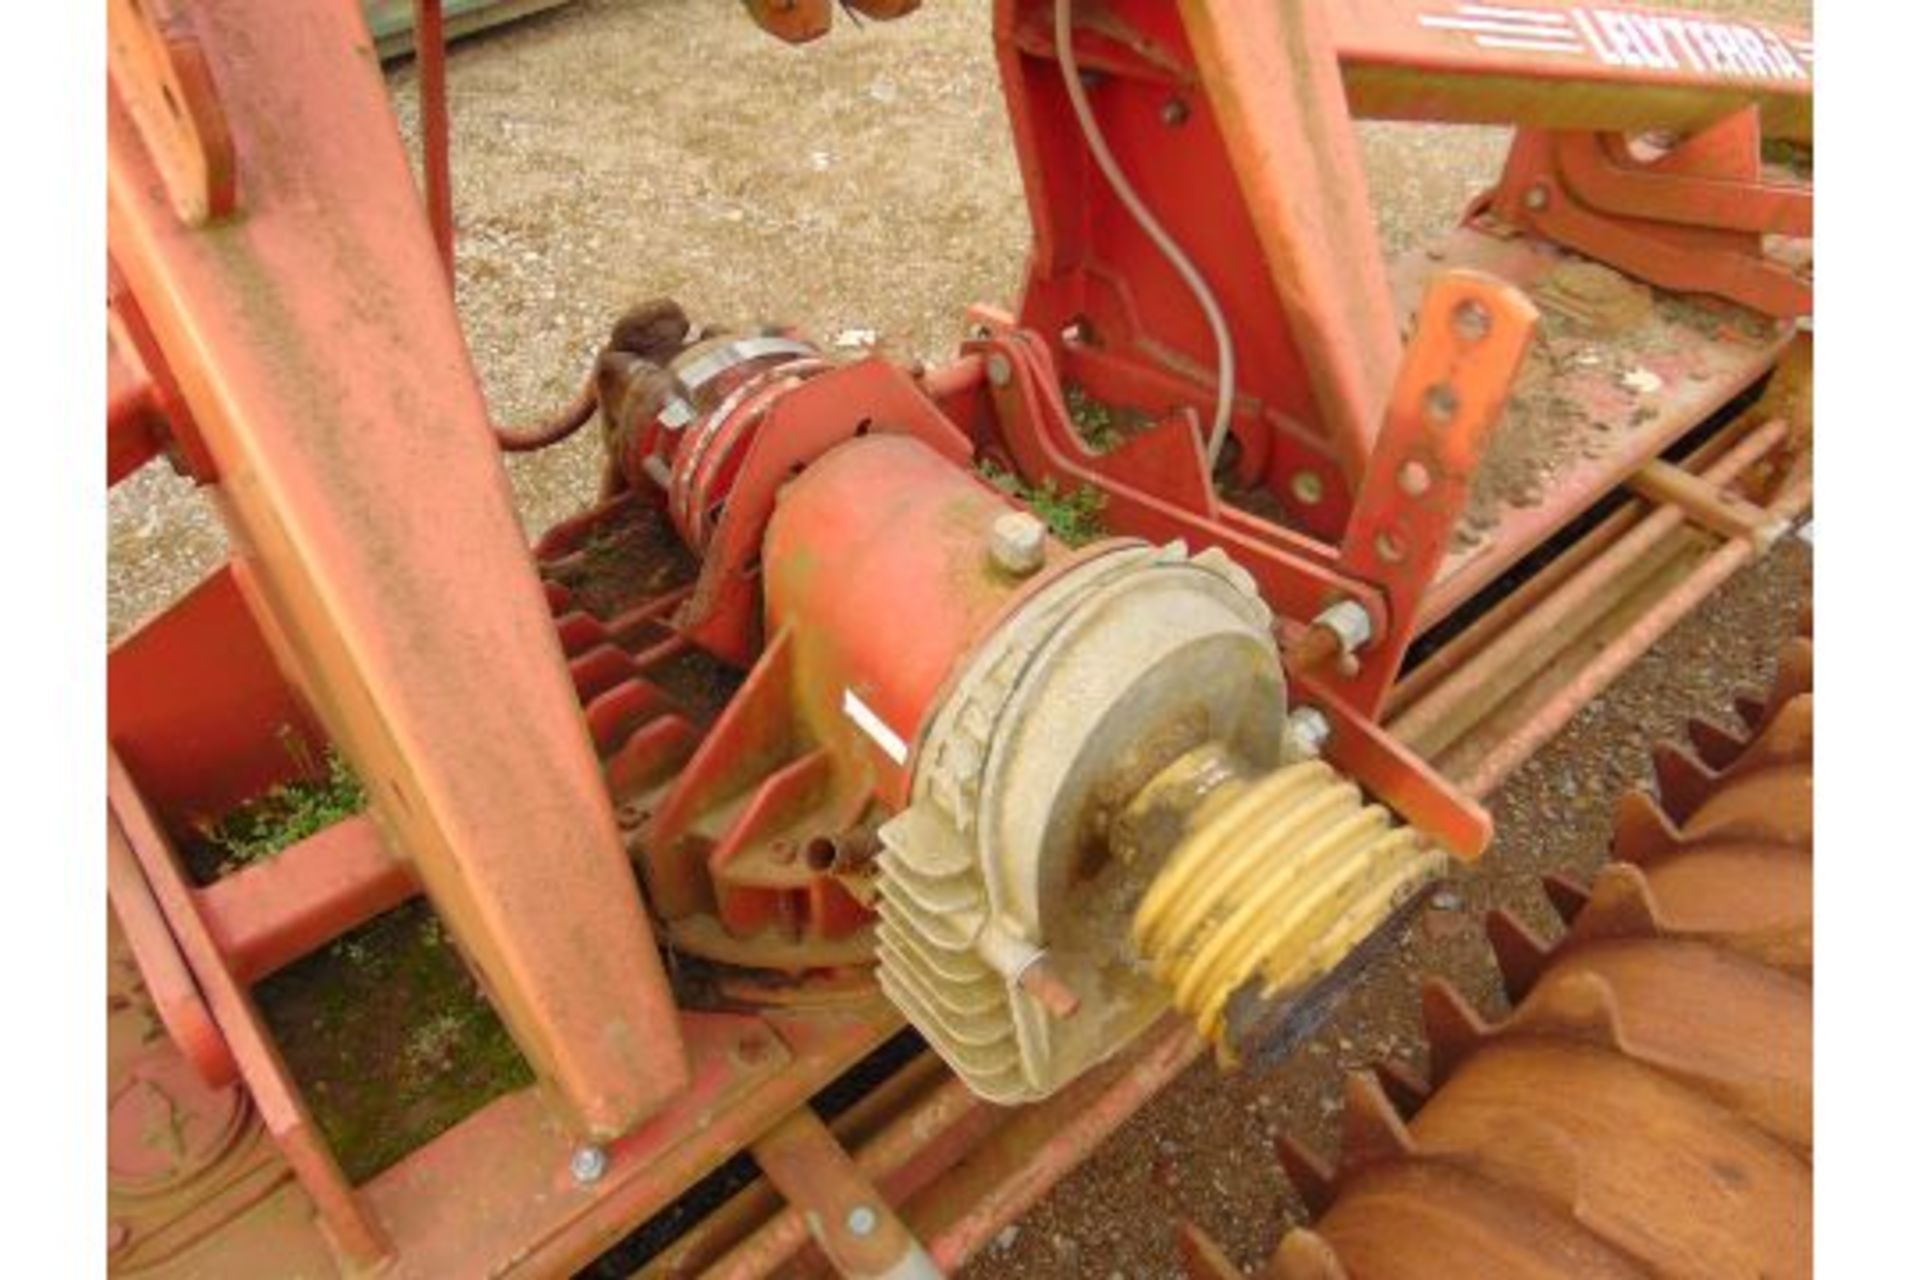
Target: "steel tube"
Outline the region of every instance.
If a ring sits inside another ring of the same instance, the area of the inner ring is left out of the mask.
[[[451,286],[454,278],[454,234],[450,164],[450,115],[446,71],[447,49],[441,0],[413,0],[414,46],[419,78],[419,106],[422,141],[422,166],[429,222]]]
[[[1550,739],[1673,626],[1759,554],[1759,547],[1750,539],[1740,538],[1725,542],[1700,563],[1676,589],[1607,646],[1514,733],[1480,761],[1461,783],[1462,789],[1479,798],[1491,793],[1508,775]],[[1811,501],[1811,482],[1809,478],[1794,485],[1766,509],[1773,520],[1791,520],[1806,510]]]
[[[1472,699],[1497,700],[1500,694],[1489,695],[1489,690],[1509,690],[1528,677],[1564,645],[1553,643],[1602,594],[1610,581],[1625,574],[1686,519],[1683,512],[1670,506],[1657,509],[1460,667],[1459,671],[1390,723],[1390,732],[1432,756],[1450,742],[1426,740]],[[1724,485],[1779,444],[1786,437],[1786,424],[1775,419],[1758,427],[1710,468],[1704,478]]]
[[[943,1271],[954,1272],[1008,1223],[1027,1211],[1165,1086],[1202,1055],[1205,1045],[1185,1021],[1170,1016],[1147,1033],[1140,1047],[1109,1069],[1098,1070],[1044,1102],[1024,1109],[975,1151],[963,1169],[937,1188],[941,1201],[966,1204],[965,1212],[928,1230],[939,1206],[922,1206],[926,1196],[908,1205],[904,1215]]]

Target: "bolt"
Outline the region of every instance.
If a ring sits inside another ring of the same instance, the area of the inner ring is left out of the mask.
[[[862,1238],[869,1237],[878,1227],[878,1217],[873,1209],[863,1204],[856,1206],[849,1211],[846,1220],[846,1226],[854,1236]]]
[[[736,1043],[734,1055],[740,1063],[750,1066],[759,1064],[769,1059],[773,1055],[774,1046],[768,1038],[758,1033],[749,1033]]]
[[[1527,189],[1524,198],[1525,207],[1536,212],[1545,210],[1548,206],[1550,201],[1550,195],[1548,187],[1543,183],[1537,183]]]
[[[1046,527],[1038,518],[1027,512],[1009,511],[995,518],[990,531],[990,556],[995,567],[1015,577],[1024,577],[1036,571],[1044,564],[1046,553]]]
[[[1163,124],[1170,127],[1178,127],[1185,124],[1190,117],[1191,110],[1184,98],[1174,97],[1168,99],[1161,107],[1159,115]]]
[[[1309,757],[1320,757],[1332,736],[1332,727],[1325,714],[1315,707],[1303,706],[1291,712],[1287,720],[1287,734],[1294,748],[1299,754]]]
[[[576,1149],[572,1154],[569,1165],[570,1173],[577,1184],[590,1185],[600,1180],[605,1174],[610,1164],[605,1149],[596,1145],[586,1145]]]
[[[1049,1015],[1057,1020],[1064,1020],[1073,1016],[1077,1011],[1080,1003],[1078,995],[1054,971],[1043,953],[1034,956],[1017,975],[1016,984],[1043,1007]]]
[[[1462,910],[1464,906],[1464,899],[1458,892],[1450,889],[1442,889],[1434,894],[1431,900],[1431,905],[1434,909],[1446,912],[1456,912]]]
[[[987,361],[987,374],[990,382],[997,387],[1005,387],[1012,379],[1011,362],[1004,353],[996,351],[990,354]]]
[[[1341,653],[1349,656],[1365,648],[1373,638],[1373,626],[1371,617],[1363,605],[1353,599],[1342,599],[1324,609],[1314,620],[1314,626],[1331,632],[1338,641]]]

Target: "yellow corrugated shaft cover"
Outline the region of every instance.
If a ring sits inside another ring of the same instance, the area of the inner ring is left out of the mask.
[[[1258,977],[1264,997],[1304,991],[1358,947],[1417,890],[1442,875],[1447,857],[1415,830],[1396,824],[1386,809],[1365,802],[1358,788],[1321,760],[1286,766],[1257,781],[1224,784],[1196,812],[1187,833],[1147,892],[1134,918],[1134,939],[1179,1008],[1226,1055],[1225,1010],[1230,996]]]

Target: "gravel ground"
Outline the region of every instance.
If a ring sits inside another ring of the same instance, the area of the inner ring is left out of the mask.
[[[844,20],[832,38],[800,51],[760,36],[734,7],[697,0],[584,0],[457,46],[451,61],[459,234],[459,303],[487,394],[501,419],[516,422],[565,400],[610,321],[631,300],[666,293],[711,321],[789,320],[826,341],[848,330],[873,329],[887,351],[906,358],[949,350],[968,302],[1010,300],[1026,247],[1027,227],[990,55],[987,0],[936,0],[911,19],[856,29]],[[1474,921],[1489,905],[1507,904],[1543,930],[1554,921],[1536,884],[1544,870],[1593,867],[1604,853],[1612,796],[1645,779],[1649,745],[1677,735],[1688,716],[1725,717],[1736,689],[1763,684],[1811,579],[1811,548],[1790,538],[1678,628],[1499,793],[1497,844],[1462,883],[1465,911],[1427,914],[1395,965],[1382,966],[1306,1051],[1269,1078],[1221,1078],[1197,1066],[968,1269],[969,1277],[1174,1275],[1170,1223],[1192,1218],[1247,1264],[1263,1257],[1299,1209],[1270,1154],[1282,1129],[1329,1146],[1342,1069],[1389,1057],[1422,1066],[1411,974],[1444,972],[1491,1012],[1501,1007],[1490,959]],[[210,512],[185,483],[155,465],[110,497],[109,628],[116,635],[178,594],[219,559],[225,544]],[[1440,231],[1500,167],[1504,130],[1366,125],[1361,134],[1386,249],[1397,253]],[[591,431],[566,446],[508,464],[530,534],[572,511],[591,494],[598,470]],[[1808,23],[1809,0],[1693,0],[1696,9]],[[404,64],[389,76],[404,133],[415,138],[414,75]]]

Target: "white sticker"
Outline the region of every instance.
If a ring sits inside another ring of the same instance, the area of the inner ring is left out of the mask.
[[[879,715],[849,688],[843,694],[843,711],[896,765],[904,765],[908,754],[908,745]]]
[[[1507,4],[1457,3],[1447,11],[1419,14],[1417,22],[1427,29],[1457,33],[1484,49],[1564,54],[1596,60],[1605,65],[1640,70],[1703,74],[1743,79],[1807,81],[1814,57],[1811,40],[1785,37],[1762,24],[1687,18],[1593,5],[1557,10]]]

